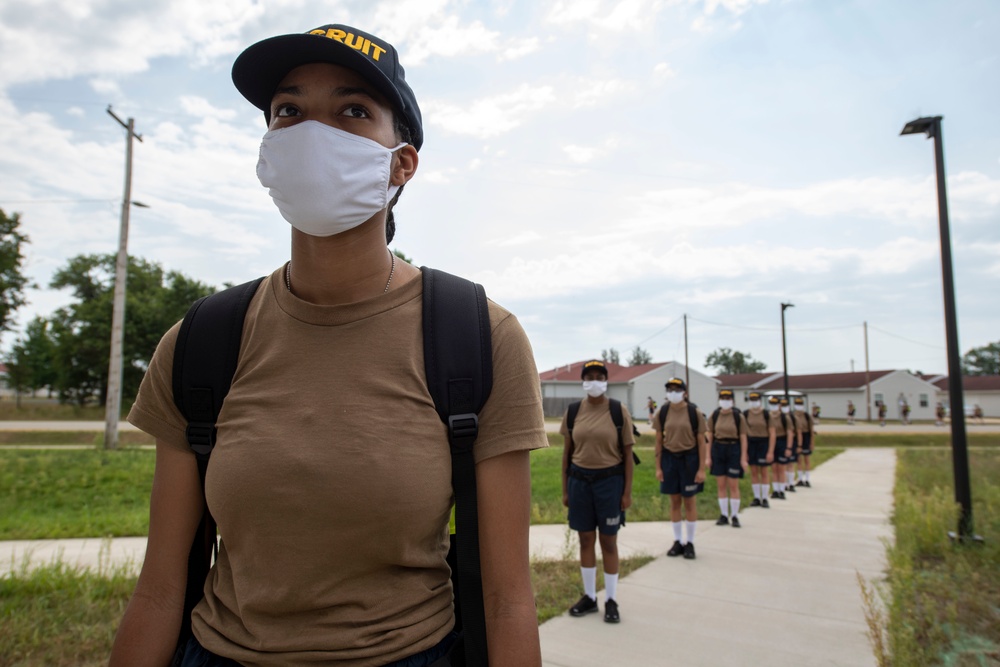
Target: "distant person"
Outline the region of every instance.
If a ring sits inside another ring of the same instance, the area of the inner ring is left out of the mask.
[[[787,397],[780,399],[780,407],[783,418],[787,418],[787,427],[790,433],[790,452],[787,457],[784,467],[785,471],[785,483],[784,487],[785,491],[795,493],[797,492],[794,484],[795,480],[795,472],[799,459],[799,452],[801,445],[801,435],[798,430],[796,421],[792,413],[791,406]]]
[[[794,399],[795,415],[799,440],[799,456],[796,474],[795,486],[811,488],[810,474],[811,470],[811,456],[813,450],[815,431],[815,422],[811,415],[805,410],[804,400],[801,396]]]
[[[579,617],[599,611],[596,587],[596,542],[600,542],[603,564],[606,602],[604,620],[609,623],[619,623],[620,615],[616,596],[619,571],[619,556],[617,546],[617,534],[625,521],[625,513],[632,501],[633,458],[632,453],[634,442],[631,417],[626,407],[616,402],[624,420],[620,432],[612,419],[612,405],[606,395],[608,371],[603,361],[593,360],[584,364],[581,375],[586,398],[568,409],[564,417],[560,431],[564,438],[563,471],[563,503],[568,509],[569,527],[579,535],[581,571],[584,595],[569,609],[571,616]],[[570,424],[572,411],[576,411]]]
[[[983,410],[981,406],[975,403],[973,410],[973,418],[980,423],[985,423],[984,414]]]
[[[708,439],[711,445],[705,465],[717,480],[720,516],[715,525],[730,525],[735,528],[740,528],[739,512],[741,503],[739,483],[749,466],[748,453],[747,423],[744,417],[734,406],[734,395],[731,389],[722,389],[719,393],[719,406],[708,421]]]
[[[771,468],[772,488],[771,498],[785,500],[786,474],[786,467],[790,462],[792,451],[792,440],[794,433],[794,429],[788,416],[781,409],[781,400],[776,396],[771,396],[768,402],[770,422],[771,426],[775,431],[775,438],[774,460]]]
[[[656,401],[649,396],[647,400],[648,419],[648,423],[652,424],[652,421],[656,411],[657,407]]]
[[[660,484],[661,494],[669,495],[672,528],[675,540],[667,555],[671,557],[682,556],[686,559],[696,559],[694,543],[697,521],[696,495],[703,491],[706,471],[704,466],[708,452],[706,419],[702,413],[687,400],[685,381],[678,378],[670,378],[666,384],[668,402],[661,407],[654,422],[656,434],[655,454],[656,464],[656,477]]]
[[[856,408],[852,401],[848,399],[847,404],[847,425],[854,425],[855,423]]]
[[[942,402],[938,402],[936,406],[935,413],[935,426],[943,426],[946,414],[946,410],[944,405]]]
[[[880,422],[880,426],[883,427],[886,425],[887,407],[884,402],[878,402],[878,417]]]
[[[773,464],[776,436],[775,429],[771,422],[769,413],[762,408],[761,396],[760,392],[751,392],[748,397],[750,407],[743,413],[747,424],[748,450],[748,460],[750,468],[753,496],[751,507],[758,507],[769,508],[768,493],[769,489],[768,478],[768,469]]]
[[[908,403],[904,402],[901,411],[902,422],[905,426],[910,424],[910,417],[911,409]]]
[[[812,416],[814,423],[818,424],[820,421],[821,407],[817,404],[813,404],[812,409]]]

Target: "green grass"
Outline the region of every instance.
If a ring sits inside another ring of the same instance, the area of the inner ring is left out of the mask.
[[[110,452],[93,449],[89,450],[0,450],[0,540],[145,535],[148,529],[148,507],[155,457],[152,451],[127,449]]]
[[[994,665],[1000,663],[1000,450],[974,450],[969,453],[975,530],[986,538],[982,545],[955,545],[945,535],[957,527],[958,507],[955,501],[950,451],[899,451],[893,521],[895,528],[895,542],[888,550],[889,571],[883,592],[885,612],[875,625],[886,649],[885,655],[876,655],[882,665],[921,667],[935,665]]]
[[[543,622],[566,612],[568,608],[578,600],[583,593],[579,560],[561,560],[557,561],[532,561],[532,578],[539,623]],[[652,556],[621,558],[619,570],[620,577],[624,578],[639,568],[653,560]],[[597,590],[603,589],[603,568],[599,559],[597,566],[598,575]]]
[[[106,665],[114,635],[135,584],[135,579],[126,566],[106,567],[93,574],[56,562],[29,571],[25,562],[17,571],[0,578],[0,667],[69,667]]]
[[[64,445],[101,447],[103,443],[103,432],[85,431],[4,431],[0,430],[0,444],[12,447],[58,446]],[[119,446],[155,445],[155,439],[142,431],[119,431]]]
[[[845,433],[827,434],[820,432],[816,443],[822,447],[899,447],[904,449],[933,447],[944,448],[951,447],[951,437],[950,430],[943,428],[940,432],[919,434],[879,433]],[[981,448],[988,447],[1000,447],[1000,433],[967,433],[967,443],[969,447]]]
[[[561,470],[563,449],[562,436],[554,433],[548,433],[550,448],[533,452],[531,456],[532,500],[532,524],[554,524],[567,522],[567,511],[562,502]],[[669,497],[660,494],[659,483],[655,477],[654,439],[649,435],[642,435],[637,440],[635,451],[642,460],[641,464],[635,467],[633,478],[633,505],[627,512],[627,521],[669,521]],[[708,474],[703,492],[697,496],[698,513],[701,518],[717,517],[718,511],[716,479]],[[838,453],[843,449],[822,446],[813,454],[811,463],[814,468]],[[750,478],[748,473],[740,482],[741,497],[748,500],[753,498]]]
[[[6,399],[0,400],[0,420],[32,421],[37,420],[94,420],[103,421],[105,417],[105,410],[104,406],[90,405],[83,407],[59,404],[56,400],[28,398],[22,396],[20,408],[14,399]],[[123,414],[127,414],[127,410],[130,406],[130,401],[128,406],[123,405]]]

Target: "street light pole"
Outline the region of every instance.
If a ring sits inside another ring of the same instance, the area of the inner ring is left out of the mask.
[[[141,143],[142,137],[134,132],[134,118],[129,117],[126,124],[112,110],[110,104],[106,112],[127,130],[126,143],[126,163],[124,193],[122,203],[118,251],[117,255],[113,297],[112,329],[107,389],[104,445],[105,449],[117,449],[118,429],[121,407],[123,364],[123,337],[127,264],[127,244],[131,198],[132,152],[132,139],[136,137]]]
[[[959,347],[948,212],[941,122],[942,116],[922,117],[904,125],[901,135],[924,133],[934,139],[944,302],[947,352],[949,397],[951,412],[951,424],[953,467],[956,500],[961,507],[958,534],[948,533],[951,539],[979,541],[983,538],[974,535],[973,514],[965,422],[962,376]]]
[[[789,399],[789,384],[787,364],[787,353],[785,327],[785,310],[795,306],[791,303],[781,303],[781,316],[782,338],[783,364],[784,396],[787,402]]]

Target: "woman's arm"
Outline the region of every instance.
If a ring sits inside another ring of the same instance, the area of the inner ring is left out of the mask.
[[[484,460],[476,465],[476,472],[481,563],[489,659],[491,667],[533,667],[541,665],[537,615],[531,584],[528,543],[531,499],[529,451],[515,451]]]
[[[164,667],[170,664],[178,639],[182,619],[188,556],[204,505],[195,455],[172,448],[157,441],[155,470],[150,502],[150,525],[144,562],[134,591],[116,635],[108,667]]]
[[[564,447],[562,459],[561,477],[562,483],[562,497],[564,506],[568,507],[569,503],[568,488],[568,469],[570,464],[571,452],[573,447],[571,437],[569,436],[564,436]]]

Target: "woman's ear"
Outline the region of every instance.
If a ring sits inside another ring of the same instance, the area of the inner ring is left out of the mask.
[[[419,161],[418,153],[412,145],[407,144],[394,153],[391,169],[390,181],[392,185],[401,186],[406,184],[415,174]]]

